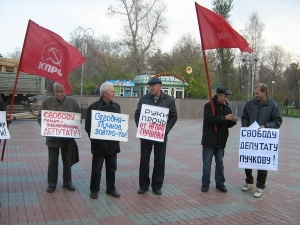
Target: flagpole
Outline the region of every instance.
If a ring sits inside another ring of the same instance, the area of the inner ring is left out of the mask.
[[[213,101],[211,89],[211,85],[210,80],[208,69],[207,61],[204,47],[203,42],[204,44],[202,37],[202,31],[201,26],[199,22],[199,14],[197,8],[197,4],[195,1],[195,4],[197,16],[198,25],[200,34],[201,44],[203,57],[204,61],[206,76],[208,91],[209,95],[210,103],[212,114],[214,117],[215,115],[215,111]],[[215,123],[214,126],[215,131],[217,131],[217,127]]]
[[[27,36],[30,20],[29,20],[28,24],[24,41],[21,55],[17,71],[16,76],[15,82],[14,84],[14,88],[13,90],[11,102],[9,111],[9,115],[13,114],[12,113],[12,109],[14,104],[16,92],[17,85],[19,77],[20,69],[19,71],[20,64],[21,66],[23,56],[23,52],[24,46],[26,42]],[[4,139],[2,151],[1,160],[2,162],[4,158],[4,156],[6,144],[7,139]],[[9,128],[9,124],[11,123],[7,123],[7,128]]]

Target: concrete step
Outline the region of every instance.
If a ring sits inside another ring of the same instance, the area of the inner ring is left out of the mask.
[[[21,113],[28,111],[28,110],[25,109],[23,105],[13,105],[12,112],[12,114]],[[7,105],[6,107],[6,111],[9,112],[10,110],[10,105]]]

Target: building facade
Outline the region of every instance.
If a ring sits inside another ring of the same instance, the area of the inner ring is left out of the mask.
[[[169,73],[162,73],[158,74],[145,74],[136,76],[134,80],[135,82],[134,92],[136,92],[138,97],[140,97],[147,93],[148,93],[148,81],[153,78],[160,78],[162,81],[162,91],[166,94],[170,95],[174,98],[184,98],[185,96],[185,88],[188,84],[187,83],[183,77],[175,74],[173,75]]]
[[[109,82],[113,84],[116,94],[116,96],[129,97],[137,97],[137,93],[135,92],[134,91],[135,82],[131,80],[107,80],[107,82]]]

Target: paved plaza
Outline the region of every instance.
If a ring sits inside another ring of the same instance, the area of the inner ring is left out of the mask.
[[[59,175],[59,181],[56,191],[50,194],[46,192],[47,184],[46,180],[47,174],[48,156],[44,138],[40,134],[40,128],[37,122],[33,120],[16,120],[10,126],[11,139],[7,143],[4,159],[0,164],[0,225],[23,225],[81,225],[92,225],[103,224],[115,225],[180,224],[266,224],[300,224],[300,119],[288,118],[283,118],[283,124],[280,130],[279,168],[277,172],[272,171],[268,173],[267,185],[262,198],[254,198],[252,192],[242,192],[241,188],[245,182],[244,169],[238,168],[238,150],[240,123],[233,128],[231,128],[224,159],[227,193],[223,193],[215,188],[214,177],[214,165],[212,169],[212,180],[209,192],[201,193],[202,159],[201,150],[202,120],[179,120],[170,133],[167,148],[166,169],[165,180],[161,196],[156,196],[150,191],[143,195],[136,194],[139,188],[138,181],[138,175],[140,150],[139,139],[135,138],[136,128],[132,119],[129,123],[129,142],[121,142],[121,152],[118,156],[118,169],[116,175],[116,186],[121,195],[121,198],[113,198],[105,193],[105,170],[103,173],[99,197],[96,201],[89,197],[89,190],[92,156],[90,150],[90,142],[84,129],[84,120],[82,127],[82,139],[77,140],[80,151],[80,162],[72,167],[73,182],[76,187],[76,191],[72,192],[62,188],[62,168],[60,162]]]

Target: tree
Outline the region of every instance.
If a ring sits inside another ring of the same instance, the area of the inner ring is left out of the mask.
[[[286,81],[285,91],[286,97],[288,97],[291,101],[295,101],[295,104],[296,108],[299,108],[300,104],[299,99],[300,101],[300,72],[299,63],[292,63],[286,70],[284,73],[284,77]]]
[[[90,94],[94,92],[95,85],[99,85],[107,80],[112,79],[134,79],[134,72],[127,62],[127,52],[124,48],[122,44],[117,40],[111,40],[109,36],[104,35],[94,38],[90,38],[85,40],[87,46],[87,50],[85,55],[86,61],[84,65],[83,75],[83,94]],[[73,89],[73,93],[79,94],[80,90],[80,82],[82,68],[78,68],[71,73],[70,79]],[[75,32],[71,34],[73,46],[74,45],[79,49],[82,45],[82,39],[75,34]]]
[[[12,59],[16,59],[16,60],[20,59],[21,55],[21,51],[20,47],[16,47],[14,52],[8,54],[7,57],[8,58]]]
[[[152,0],[148,1],[144,0],[115,0],[119,3],[120,7],[109,6],[108,13],[109,11],[109,15],[119,15],[125,17],[125,21],[123,25],[124,31],[124,35],[123,42],[128,48],[130,52],[130,63],[134,67],[137,74],[141,74],[145,69],[145,61],[146,53],[158,43],[161,35],[167,33],[167,27],[164,15],[168,7],[163,3],[163,0]]]
[[[217,56],[219,56],[215,59],[218,61],[217,65],[215,69],[216,73],[216,78],[215,83],[218,85],[223,85],[227,86],[231,88],[233,82],[232,81],[235,77],[235,70],[233,64],[234,60],[234,56],[232,53],[231,49],[225,49],[221,48],[216,50]],[[232,2],[234,1],[232,0],[214,0],[212,3],[213,7],[213,11],[220,14],[221,15],[227,20],[228,20],[230,16],[229,12],[232,10],[233,6]]]
[[[262,23],[259,17],[257,12],[253,12],[249,17],[249,21],[246,25],[245,29],[242,31],[243,35],[249,43],[251,47],[254,51],[254,53],[249,53],[252,55],[249,55],[248,59],[249,69],[251,69],[251,74],[254,75],[250,78],[254,81],[251,83],[255,83],[262,78],[262,73],[263,71],[258,69],[262,69],[265,62],[264,59],[264,49],[262,35],[264,28],[264,23]],[[259,75],[259,79],[257,79],[258,74]],[[261,65],[258,67],[259,63]],[[257,61],[259,60],[260,62]]]
[[[252,49],[258,54],[263,52],[263,44],[264,42],[262,38],[262,34],[264,29],[265,24],[261,22],[257,12],[253,12],[250,16],[249,18],[249,22],[246,25],[245,30],[242,31],[244,37],[248,42]]]

